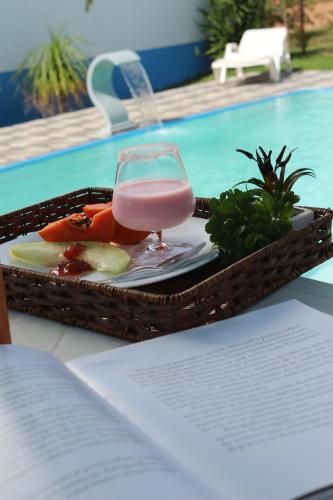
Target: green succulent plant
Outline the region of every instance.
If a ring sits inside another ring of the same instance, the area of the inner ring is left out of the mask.
[[[278,195],[285,192],[291,192],[294,185],[299,179],[305,176],[316,177],[312,168],[300,168],[295,170],[286,177],[286,168],[292,156],[293,151],[297,148],[289,152],[285,158],[286,146],[283,147],[275,160],[275,165],[272,164],[272,149],[267,153],[260,145],[254,156],[252,153],[239,148],[236,151],[241,153],[251,160],[254,160],[258,166],[263,179],[260,179],[253,177],[246,181],[243,181],[237,184],[252,184],[274,196]],[[299,202],[299,197],[295,195],[298,199]]]
[[[286,235],[292,228],[292,218],[295,212],[294,206],[301,198],[294,193],[292,189],[296,181],[305,176],[315,177],[313,170],[309,168],[298,168],[286,177],[286,168],[292,156],[293,150],[286,155],[286,145],[282,149],[272,164],[272,151],[266,152],[260,145],[254,155],[242,149],[236,150],[256,162],[263,179],[252,178],[247,181],[243,181],[237,184],[252,184],[257,188],[244,191],[233,189],[221,193],[219,198],[211,198],[210,203],[211,216],[206,226],[206,231],[210,236],[210,240],[218,247],[222,265],[225,266],[237,261],[278,239]]]
[[[210,203],[211,216],[206,226],[206,231],[210,236],[210,240],[218,247],[222,265],[226,266],[241,259],[268,244],[286,235],[292,228],[291,218],[293,214],[294,193],[286,192],[277,197],[270,194],[263,190],[255,189],[244,191],[233,189],[221,193],[219,198],[211,198]]]

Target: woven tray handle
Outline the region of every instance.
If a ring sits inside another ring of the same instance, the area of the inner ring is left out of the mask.
[[[10,333],[8,316],[7,303],[4,285],[2,271],[0,264],[0,344],[11,344],[11,337]]]

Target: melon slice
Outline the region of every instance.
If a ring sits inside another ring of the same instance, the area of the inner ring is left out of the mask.
[[[107,243],[93,242],[80,242],[85,248],[84,252],[77,257],[77,259],[86,262],[95,270],[109,272],[113,274],[118,274],[126,271],[130,262],[130,257],[127,252],[122,249]],[[63,253],[69,246],[75,244],[70,242],[58,243],[35,242],[33,243],[25,243],[14,245],[10,248],[10,254],[11,258],[25,263],[40,266],[53,267],[65,260]]]
[[[25,243],[13,245],[9,250],[11,258],[25,263],[40,266],[52,267],[64,260],[63,253],[69,245],[65,243],[54,243],[38,242],[36,243]]]
[[[118,247],[109,244],[96,242],[84,242],[86,243],[81,243],[87,247],[79,259],[86,261],[93,269],[100,271],[105,271],[117,274],[126,271],[129,265],[131,259],[128,253],[124,250]]]

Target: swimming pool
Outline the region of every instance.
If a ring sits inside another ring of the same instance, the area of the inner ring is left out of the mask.
[[[333,127],[333,88],[319,91],[306,90],[243,104],[167,123],[162,127],[154,127],[125,133],[78,148],[5,167],[0,170],[0,214],[86,186],[113,187],[117,154],[120,149],[131,145],[154,142],[176,142],[179,146],[183,159],[196,195],[209,197],[216,195],[240,181],[258,175],[256,165],[235,151],[237,147],[253,151],[259,144],[277,153],[285,143],[290,148],[299,147],[290,163],[291,167],[313,167],[317,175],[317,179],[303,178],[297,185],[297,191],[302,197],[301,204],[325,207],[333,205],[333,176],[332,171],[333,149],[332,133]]]

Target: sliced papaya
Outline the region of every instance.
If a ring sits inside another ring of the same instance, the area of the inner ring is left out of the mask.
[[[130,229],[123,226],[116,222],[115,227],[114,233],[112,238],[112,242],[117,244],[124,245],[134,244],[139,242],[146,238],[150,233],[146,231],[139,231]],[[112,207],[112,202],[106,202],[108,203],[103,203],[87,205],[83,207],[83,211],[89,218],[93,215]]]
[[[39,234],[45,241],[52,242],[83,241],[90,241],[111,242],[113,238],[116,223],[112,211],[112,207],[110,207],[97,213],[91,219],[84,214],[74,214],[58,221],[53,222],[49,224],[40,231]]]
[[[86,205],[83,207],[83,211],[87,217],[91,218],[98,213],[108,208],[112,207],[112,202],[108,202],[106,203],[101,203]]]
[[[123,226],[116,222],[115,227],[114,233],[112,238],[112,242],[122,245],[134,244],[139,242],[146,238],[150,233],[146,231],[139,231],[130,229]]]

